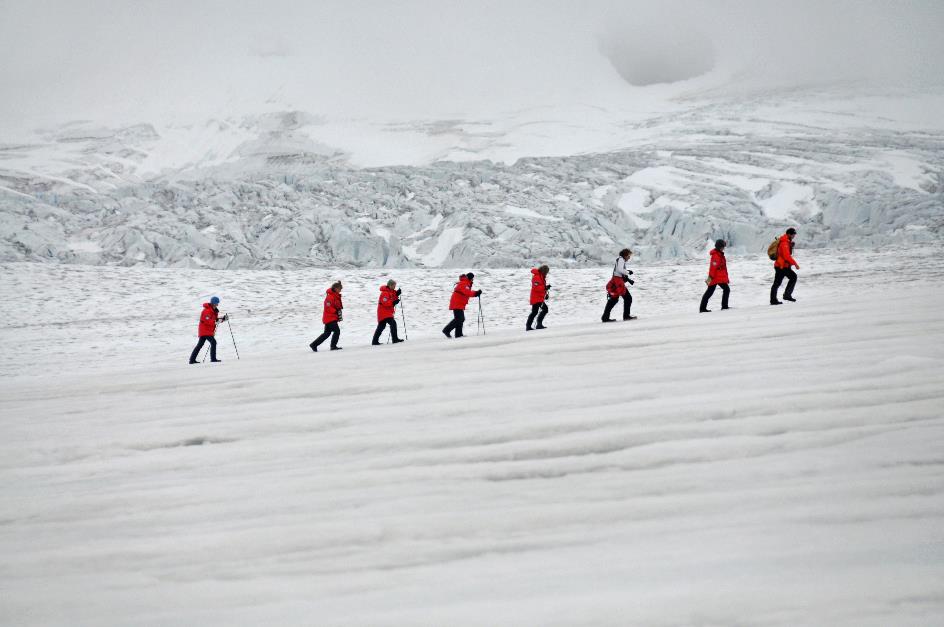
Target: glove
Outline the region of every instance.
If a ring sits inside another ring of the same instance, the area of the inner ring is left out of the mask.
[[[546,290],[550,290],[552,286],[548,284],[548,285],[545,286]]]
[[[482,292],[482,290],[477,290],[476,294],[476,298],[477,297],[481,296]]]
[[[632,285],[634,285],[634,280],[628,279],[627,278],[627,282]]]
[[[398,295],[396,296],[400,296],[402,292],[402,289],[398,288],[395,293]]]
[[[626,271],[628,275],[632,275],[635,273],[631,270],[628,270]]]
[[[711,281],[711,279],[710,278],[706,278],[705,281],[706,285],[710,285]]]

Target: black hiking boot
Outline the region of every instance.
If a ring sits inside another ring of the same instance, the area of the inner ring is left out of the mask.
[[[796,302],[796,299],[791,296],[785,296],[784,295],[783,300],[792,302]]]
[[[601,318],[601,320],[603,323],[612,322],[616,322],[616,320],[611,318]]]
[[[216,360],[211,360],[211,363],[220,363],[223,361],[219,359],[214,359]]]
[[[770,305],[781,305],[784,304],[780,301],[772,301],[771,300]]]
[[[309,346],[313,352],[317,352],[317,346],[313,341]]]
[[[329,349],[332,351],[338,350],[342,350],[342,347],[337,346],[333,346]]]
[[[701,309],[700,308],[699,313],[707,313],[713,311],[709,309]]]
[[[637,317],[635,316],[628,316],[623,318],[623,321],[628,321],[637,319]]]
[[[378,341],[372,341],[371,345],[377,346],[382,344]]]
[[[534,328],[539,329],[546,329],[547,327],[543,325],[538,325]]]
[[[405,341],[404,339],[394,339],[393,338],[392,343],[396,344],[397,343],[401,343]]]

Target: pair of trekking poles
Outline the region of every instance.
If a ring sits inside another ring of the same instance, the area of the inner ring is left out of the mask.
[[[239,360],[239,355],[231,325],[229,316],[227,313],[226,320],[227,324],[231,334],[231,337],[237,357],[237,360]],[[204,364],[210,349],[210,346],[208,345],[206,350],[201,361]]]

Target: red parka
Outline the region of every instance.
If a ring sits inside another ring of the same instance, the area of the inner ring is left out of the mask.
[[[204,303],[199,322],[198,329],[198,336],[214,336],[218,318],[218,308],[209,303]]]
[[[472,282],[466,275],[460,275],[459,280],[455,287],[450,300],[449,307],[450,310],[463,310],[466,308],[469,298],[476,296],[476,291],[472,289]]]
[[[714,248],[710,253],[709,280],[709,285],[725,284],[729,283],[729,280],[726,265],[726,259],[723,251]]]
[[[378,302],[377,314],[378,322],[395,316],[395,307],[399,302],[399,298],[394,290],[386,285],[380,286],[380,294]]]
[[[777,258],[775,262],[775,268],[789,268],[797,264],[792,256],[792,244],[789,235],[785,234],[780,237],[780,241],[778,247]]]
[[[627,293],[625,278],[621,276],[614,276],[606,283],[606,289],[607,293],[610,298],[618,298]]]
[[[341,311],[343,308],[341,294],[329,288],[326,292],[326,297],[324,302],[323,315],[322,319],[324,324],[328,324],[332,322],[336,322],[340,319]]]
[[[532,274],[530,298],[530,304],[532,305],[542,303],[546,300],[547,295],[546,280],[545,276],[541,274],[537,268],[531,270]]]

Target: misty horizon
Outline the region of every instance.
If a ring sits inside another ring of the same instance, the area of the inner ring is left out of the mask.
[[[938,86],[942,79],[944,4],[932,2],[795,2],[784,8],[772,2],[593,2],[586,4],[563,2],[475,3],[411,1],[397,4],[320,2],[311,6],[292,3],[218,2],[135,4],[116,2],[7,2],[0,34],[3,134],[79,119],[119,123],[229,116],[271,109],[297,109],[317,114],[383,119],[494,115],[514,108],[574,104],[630,105],[670,83],[707,87],[781,86],[853,80],[880,86]]]

